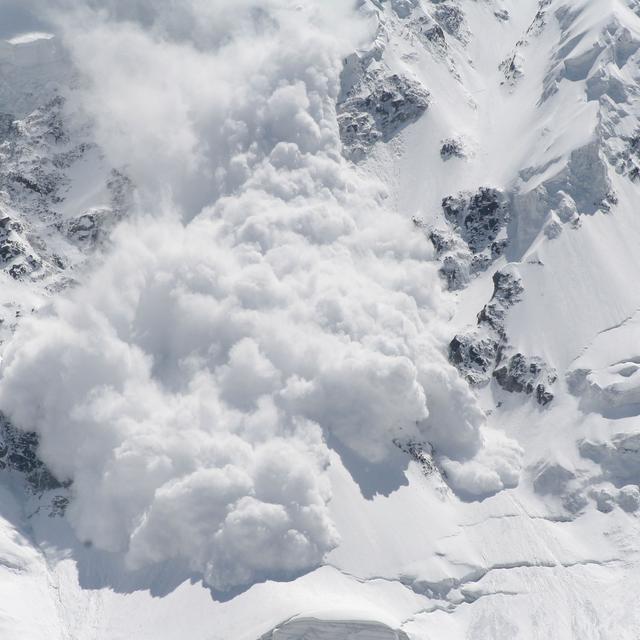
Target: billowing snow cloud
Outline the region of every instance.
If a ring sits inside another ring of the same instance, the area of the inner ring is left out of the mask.
[[[396,437],[431,441],[457,490],[466,498],[483,497],[517,483],[519,452],[515,444],[485,433],[485,417],[468,387],[444,358],[443,337],[451,302],[441,290],[429,243],[408,219],[388,209],[383,192],[341,157],[335,114],[342,60],[366,33],[343,1],[137,2],[121,1],[64,14],[65,42],[85,80],[80,103],[94,118],[101,143],[116,165],[126,164],[139,187],[142,215],[117,229],[111,251],[86,283],[22,326],[5,352],[0,385],[0,406],[18,426],[41,434],[41,455],[57,476],[73,479],[74,499],[67,514],[79,537],[105,549],[125,553],[132,568],[173,558],[182,560],[216,589],[229,589],[268,577],[288,576],[318,565],[340,539],[330,517],[331,489],[325,471],[329,462],[328,435],[366,460],[384,461]]]

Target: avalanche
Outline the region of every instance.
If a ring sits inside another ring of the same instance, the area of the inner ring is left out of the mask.
[[[241,640],[491,638],[636,638],[640,622],[633,596],[639,580],[640,354],[636,353],[640,225],[634,213],[640,170],[639,86],[640,8],[633,0],[420,0],[183,2],[32,1],[0,4],[9,25],[0,48],[0,276],[2,280],[0,409],[0,632],[4,638],[208,638]]]

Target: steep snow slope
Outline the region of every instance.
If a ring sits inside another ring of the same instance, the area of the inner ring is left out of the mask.
[[[223,639],[638,638],[640,624],[635,595],[640,585],[640,384],[637,197],[640,172],[640,5],[631,0],[363,1],[353,12],[335,3],[302,8],[280,1],[219,8],[190,3],[175,9],[107,2],[102,13],[69,14],[60,4],[56,37],[15,34],[0,50],[3,202],[3,361],[0,407],[12,422],[2,425],[0,517],[0,631],[3,638],[166,638]],[[134,208],[139,215],[107,241],[111,228]]]

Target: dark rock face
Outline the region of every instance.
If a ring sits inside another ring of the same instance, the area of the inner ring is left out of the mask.
[[[455,240],[452,235],[444,233],[438,230],[430,230],[428,237],[432,244],[438,255],[441,255],[455,247]]]
[[[510,215],[509,199],[501,191],[483,186],[474,194],[462,192],[455,196],[449,196],[443,199],[442,206],[445,218],[450,225],[450,231],[432,230],[429,237],[442,264],[440,272],[450,290],[461,290],[477,275],[487,270],[495,260],[503,254],[507,245],[506,224]],[[441,153],[443,159],[451,153],[456,154],[462,147],[458,141],[449,140],[444,143]]]
[[[24,474],[27,484],[34,493],[40,493],[47,490],[63,488],[69,483],[62,483],[54,477],[37,455],[38,441],[38,435],[32,432],[23,432],[13,427],[4,417],[0,415],[0,469],[9,469]]]
[[[482,186],[473,196],[463,192],[455,196],[449,196],[443,199],[442,206],[445,217],[455,228],[474,254],[487,249],[505,226],[509,219],[510,211],[508,200],[502,192],[496,189]]]
[[[4,268],[13,278],[19,280],[30,274],[39,270],[43,261],[27,239],[24,227],[21,223],[8,214],[3,215],[0,207],[0,268]]]
[[[494,366],[497,357],[499,344],[497,340],[489,336],[480,336],[472,334],[460,334],[455,336],[449,345],[449,360],[464,376],[469,383],[476,386],[486,382]]]
[[[462,158],[466,157],[464,146],[461,140],[454,138],[449,138],[442,141],[442,145],[440,151],[440,155],[443,161],[446,161],[453,158]]]
[[[422,43],[427,48],[438,58],[444,58],[447,53],[448,49],[445,32],[440,24],[432,17],[424,12],[414,12],[412,19],[409,23],[410,30]]]
[[[524,291],[520,280],[516,278],[511,274],[497,271],[493,276],[494,292],[492,298],[486,306],[482,309],[478,315],[478,326],[486,325],[496,332],[503,340],[506,336],[504,322],[506,311],[520,301],[522,292]]]
[[[524,291],[520,280],[514,277],[512,274],[498,271],[493,276],[494,289],[493,298],[505,306],[512,306],[521,300],[520,296]]]
[[[545,387],[544,384],[538,384],[536,387],[536,391],[535,396],[537,401],[541,406],[545,406],[551,402],[554,398],[554,394]],[[556,378],[554,377],[552,383]]]
[[[12,201],[26,203],[40,215],[45,216],[51,212],[51,207],[61,202],[63,193],[70,183],[64,171],[87,151],[87,144],[81,144],[74,148],[68,148],[69,138],[63,123],[64,98],[57,96],[22,120],[14,120],[10,114],[4,114],[0,130],[3,134],[0,140],[0,159],[4,161],[0,171],[0,188],[4,189],[11,197]]]
[[[418,83],[408,78],[395,74],[385,77],[367,76],[351,90],[345,100],[338,105],[338,121],[340,134],[346,154],[353,160],[361,159],[374,144],[379,141],[389,142],[404,127],[414,122],[428,109],[430,101],[429,93]]]
[[[638,165],[640,162],[640,132],[637,132],[629,141],[628,147],[629,149],[629,156],[633,159],[632,164],[633,165],[628,172],[629,177],[634,181],[638,181],[640,178],[640,168]]]
[[[441,26],[437,24],[435,24],[424,30],[421,32],[426,40],[434,44],[439,49],[446,51],[447,46],[444,32]]]
[[[465,25],[465,17],[464,13],[460,7],[449,3],[443,3],[436,6],[434,10],[434,17],[440,26],[450,35],[464,42],[467,40],[467,31]]]
[[[615,166],[618,172],[625,175],[633,182],[640,182],[640,130],[636,130],[632,135],[623,139],[624,148],[610,159]]]
[[[528,358],[518,352],[510,358],[504,365],[494,371],[493,376],[501,387],[510,393],[525,393],[529,395],[535,394],[536,399],[539,404],[544,406],[550,403],[554,396],[547,388],[546,384],[553,384],[557,378],[556,374],[548,370],[544,361],[538,358]]]
[[[499,66],[500,71],[504,74],[504,79],[503,84],[515,85],[524,74],[520,63],[520,59],[517,52],[515,52],[509,57],[502,61]]]
[[[428,442],[419,442],[411,440],[405,441],[398,439],[393,440],[395,445],[412,459],[419,464],[422,472],[426,477],[439,470],[433,459],[433,448]]]
[[[93,248],[99,238],[108,236],[115,221],[125,215],[131,204],[133,186],[130,180],[118,171],[111,171],[105,185],[110,197],[109,205],[102,207],[104,215],[97,216],[95,208],[77,212],[80,216],[70,221],[64,219],[59,207],[65,200],[71,186],[71,170],[77,163],[87,160],[90,154],[99,155],[98,146],[89,140],[89,125],[72,128],[66,116],[64,98],[56,95],[23,118],[18,120],[11,114],[0,114],[0,267],[14,279],[24,281],[43,282],[49,278],[58,282],[50,286],[63,286],[66,279],[60,272],[69,265],[50,249],[55,244],[50,241],[58,234],[64,235],[59,239],[64,244],[69,240],[85,249]]]
[[[90,212],[82,215],[69,221],[67,225],[67,235],[78,244],[93,244],[97,243],[100,233],[101,228],[100,221],[100,215],[96,212]]]
[[[507,57],[503,60],[499,66],[500,71],[502,71],[504,78],[501,84],[515,85],[524,74],[521,62],[523,58],[522,53],[522,49],[530,45],[532,39],[540,35],[546,27],[548,10],[551,0],[539,0],[537,13],[522,36],[517,42],[515,46]],[[501,21],[505,21],[509,20],[509,13],[505,10],[499,10],[494,12],[495,17]]]
[[[491,377],[491,373],[502,356],[502,352],[506,344],[506,335],[504,325],[504,321],[507,310],[518,302],[523,291],[520,280],[510,273],[496,272],[493,277],[494,287],[494,292],[490,301],[479,313],[476,328],[468,333],[455,335],[449,346],[449,359],[471,385],[479,385],[488,383]]]
[[[501,388],[513,393],[523,393],[533,396],[541,406],[546,406],[555,398],[549,388],[557,379],[555,372],[540,358],[526,356],[520,353],[507,356],[509,348],[505,325],[506,315],[509,309],[519,302],[524,290],[520,280],[511,273],[498,271],[493,275],[494,289],[492,298],[478,314],[476,327],[467,333],[456,335],[449,344],[449,360],[469,383],[474,386],[487,385],[493,377]]]

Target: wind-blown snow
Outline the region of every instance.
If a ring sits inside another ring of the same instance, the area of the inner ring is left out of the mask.
[[[446,359],[445,338],[452,300],[441,288],[431,245],[418,228],[387,206],[385,192],[342,159],[335,110],[343,59],[367,34],[342,1],[295,4],[284,0],[230,3],[192,1],[179,4],[111,2],[97,12],[90,9],[58,14],[72,59],[85,79],[79,104],[95,119],[98,139],[116,167],[124,163],[139,188],[144,215],[118,228],[111,251],[86,283],[22,325],[4,354],[0,387],[0,405],[18,427],[39,432],[41,457],[60,479],[73,479],[73,500],[66,514],[80,539],[107,550],[124,553],[131,568],[176,558],[220,591],[270,578],[287,577],[319,565],[341,536],[329,515],[328,440],[363,461],[382,462],[394,451],[393,439],[431,443],[453,489],[466,499],[481,498],[518,484],[520,449],[514,442],[485,428],[486,419],[475,396]]]

